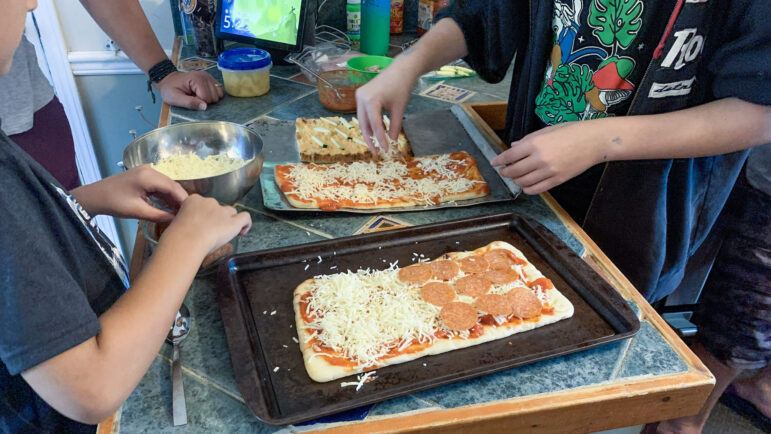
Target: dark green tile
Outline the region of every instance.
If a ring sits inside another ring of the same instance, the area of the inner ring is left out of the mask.
[[[291,212],[271,211],[282,218],[292,222],[318,230],[337,238],[351,236],[369,220],[377,214],[364,214],[346,213],[338,212],[334,213],[312,212]]]
[[[263,117],[245,125],[249,128],[257,132],[261,137],[263,141],[263,154],[266,165],[271,163],[300,162],[300,156],[296,144],[294,120],[279,120]]]
[[[238,98],[227,95],[219,102],[211,105],[204,111],[196,111],[175,107],[170,110],[172,114],[195,120],[220,120],[241,123],[254,119],[272,110],[276,107],[315,90],[313,87],[276,77],[271,77],[271,88],[269,92],[262,96],[251,98]]]
[[[269,112],[267,115],[274,118],[285,120],[295,120],[298,116],[309,117],[338,116],[341,114],[326,110],[319,101],[317,93],[313,93],[298,100]],[[442,101],[413,94],[406,108],[406,113],[413,113],[440,110],[449,108],[453,104]],[[355,113],[351,113],[343,116],[347,118],[355,117]]]
[[[490,83],[485,81],[477,75],[472,77],[464,78],[450,79],[444,80],[444,84],[474,91],[477,94],[465,102],[505,101],[507,101],[510,89],[511,80],[513,72],[513,66],[507,72],[503,80],[497,83]],[[414,92],[418,94],[442,81],[443,80],[437,80],[422,78],[417,81]]]
[[[267,112],[267,116],[283,120],[290,120],[294,121],[297,117],[314,117],[337,116],[341,114],[326,109],[321,104],[319,100],[318,94],[314,89],[312,93],[306,95],[299,99],[281,107],[275,108]],[[344,115],[347,117],[356,116],[354,114]]]
[[[390,415],[411,411],[433,407],[426,402],[408,395],[405,396],[389,400],[376,404],[374,408],[369,412],[368,417]]]
[[[635,316],[639,319],[641,319],[641,310],[639,306],[634,302],[630,300],[626,300],[627,303],[635,314]]]
[[[646,375],[662,375],[687,371],[687,366],[653,326],[648,321],[642,321],[640,329],[632,342],[620,374],[620,378],[625,378]]]
[[[285,78],[290,78],[296,75],[301,72],[300,68],[295,65],[278,65],[274,63],[271,69],[270,74],[278,77]]]
[[[263,205],[262,194],[262,190],[259,181],[245,196],[238,201],[238,204],[244,205],[253,209],[257,209],[262,211],[266,211]]]
[[[236,395],[240,396],[233,374],[224,328],[215,293],[216,276],[209,278],[196,280],[187,295],[184,304],[189,309],[192,320],[191,328],[187,338],[180,344],[182,364],[203,377]],[[171,358],[171,344],[164,344],[161,350],[161,355]]]
[[[242,402],[186,374],[183,375],[188,419],[188,424],[183,427],[174,427],[171,414],[171,391],[170,364],[157,357],[148,371],[123,406],[120,423],[120,434],[149,433],[196,433],[231,432],[268,433],[275,432],[282,428],[270,427],[259,421]]]
[[[454,104],[437,99],[416,95],[412,95],[407,105],[405,113],[414,113],[425,112],[449,109]]]
[[[436,210],[402,213],[396,216],[416,225],[433,223],[443,221],[514,211],[533,218],[553,232],[580,256],[584,250],[583,246],[554,215],[546,203],[538,196],[530,196],[522,194],[514,201],[487,204],[469,207],[445,208]]]
[[[250,231],[239,240],[238,249],[240,253],[282,247],[297,245],[326,240],[326,238],[306,230],[266,216],[257,212],[249,211],[252,217],[253,225]]]
[[[571,355],[560,357],[513,369],[447,385],[414,394],[418,398],[427,400],[447,408],[451,408],[513,398],[517,397],[563,390],[600,383],[609,380],[615,363],[626,346],[624,341],[612,343]]]

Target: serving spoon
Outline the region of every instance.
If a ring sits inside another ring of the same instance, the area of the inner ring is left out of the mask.
[[[188,309],[183,303],[176,315],[174,323],[166,339],[173,346],[172,353],[172,413],[174,426],[186,425],[187,421],[186,406],[184,392],[180,350],[179,345],[181,341],[187,337],[191,327],[191,317]]]

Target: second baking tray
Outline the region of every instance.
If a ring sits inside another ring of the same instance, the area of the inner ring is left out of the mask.
[[[249,408],[264,422],[275,425],[297,423],[425,389],[578,351],[633,335],[639,327],[638,319],[621,296],[550,231],[530,218],[514,213],[506,213],[447,222],[239,255],[233,257],[220,267],[218,298],[237,384]],[[505,241],[517,247],[574,304],[575,312],[571,318],[507,338],[406,363],[377,369],[377,380],[366,384],[357,392],[354,387],[340,387],[341,382],[355,380],[355,376],[324,383],[316,383],[307,376],[299,347],[293,309],[293,291],[303,281],[316,275],[361,268],[383,269],[396,260],[403,266],[411,263],[415,252],[432,259],[451,251],[473,250],[496,240]]]
[[[517,188],[514,192],[491,165],[479,147],[491,145],[477,142],[482,137],[472,138],[455,111],[449,109],[407,115],[403,121],[404,131],[416,156],[442,154],[457,151],[465,151],[476,159],[478,169],[490,188],[490,194],[484,197],[467,200],[449,202],[436,205],[367,209],[341,209],[334,212],[362,213],[403,212],[452,207],[465,207],[479,204],[514,200],[521,190]],[[295,127],[293,122],[264,120],[251,126],[262,135],[265,143],[265,162],[260,177],[264,207],[279,211],[306,212],[319,212],[319,210],[293,207],[286,199],[276,184],[274,170],[275,164],[299,163],[299,153],[294,148],[291,153],[286,149],[280,149],[273,153],[271,148],[280,147],[288,148],[287,143],[293,143]]]

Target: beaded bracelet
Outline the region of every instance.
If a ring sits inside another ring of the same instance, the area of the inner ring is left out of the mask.
[[[153,102],[154,104],[156,101],[155,95],[152,90],[152,84],[157,83],[161,81],[167,76],[172,73],[177,71],[176,67],[170,59],[164,59],[153,66],[149,69],[148,74],[148,86],[147,90],[151,93]]]

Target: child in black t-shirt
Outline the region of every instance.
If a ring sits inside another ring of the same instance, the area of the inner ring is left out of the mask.
[[[85,424],[96,424],[111,415],[126,399],[154,359],[203,258],[235,236],[245,233],[252,224],[248,213],[219,205],[216,200],[187,194],[178,183],[145,166],[67,192],[37,163],[3,134],[0,138],[0,215],[4,216],[0,239],[0,413],[0,432],[78,432],[95,430]],[[171,221],[149,262],[128,289],[128,270],[119,253],[93,223],[90,216],[100,214],[157,221]],[[24,28],[26,13],[36,6],[36,0],[0,0],[0,74],[7,73]],[[147,195],[158,195],[180,210],[174,215],[151,207],[146,200]]]
[[[502,176],[512,178],[528,195],[549,191],[650,302],[659,300],[679,286],[688,260],[699,249],[714,224],[746,157],[747,148],[771,141],[771,68],[771,1],[736,0],[732,2],[640,0],[619,2],[603,0],[562,0],[532,1],[456,0],[437,14],[437,24],[406,52],[396,57],[390,66],[357,91],[357,115],[365,140],[374,148],[372,136],[387,148],[386,133],[395,138],[414,84],[422,74],[463,57],[485,81],[499,82],[512,71],[505,135],[511,147],[493,161]],[[384,129],[380,110],[389,111],[391,120],[388,132]]]
[[[414,85],[422,74],[463,57],[483,79],[494,83],[503,80],[513,63],[505,135],[510,148],[492,160],[502,176],[512,178],[528,195],[549,191],[650,302],[666,297],[681,283],[688,260],[696,255],[713,227],[745,160],[748,148],[771,142],[771,2],[752,0],[714,1],[610,0],[551,0],[539,1],[455,0],[437,15],[437,24],[413,46],[356,93],[358,119],[363,135],[375,154],[374,137],[387,150],[387,134],[395,138]],[[388,110],[392,122],[386,132],[380,111]],[[684,432],[700,432],[701,428],[691,420]]]

